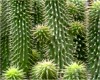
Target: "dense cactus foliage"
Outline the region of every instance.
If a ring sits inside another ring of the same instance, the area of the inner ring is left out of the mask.
[[[33,21],[32,22],[34,28],[36,25],[44,24],[45,18],[45,5],[43,0],[33,0],[32,3],[32,19]]]
[[[87,75],[85,66],[82,64],[72,63],[71,65],[67,66],[66,67],[64,76],[64,80],[87,80]]]
[[[45,53],[46,52],[52,37],[52,30],[48,27],[44,25],[37,25],[33,30],[33,39],[34,47],[39,51],[42,53]]]
[[[44,79],[42,80],[46,79],[44,80],[50,80],[51,79],[56,80],[57,78],[57,71],[56,66],[52,61],[48,61],[44,60],[45,61],[40,62],[33,67],[32,72],[33,80],[39,79],[41,80]]]
[[[81,23],[76,21],[74,22],[73,22],[69,25],[71,26],[69,30],[69,33],[73,36],[74,46],[75,47],[74,50],[74,57],[78,60],[82,60],[80,61],[86,62],[87,60],[87,48],[86,41],[87,43],[86,38],[86,27]]]
[[[11,65],[15,65],[22,69],[27,70],[28,67],[29,69],[29,55],[30,55],[32,51],[31,50],[31,31],[30,31],[32,27],[30,26],[32,26],[31,21],[31,17],[30,13],[31,9],[31,1],[29,0],[11,0],[10,2],[11,8],[12,20],[11,31],[12,35],[11,36],[12,42],[11,46],[12,48],[11,61]]]
[[[92,80],[99,80],[100,78],[100,1],[96,2],[94,2],[90,8],[89,15],[89,22],[88,33],[89,31],[88,36],[88,38],[89,42],[88,40],[89,44],[89,66],[91,74],[92,74],[91,79]]]
[[[69,39],[69,34],[67,32],[68,26],[69,28],[68,21],[68,20],[66,16],[66,1],[64,0],[46,0],[45,4],[46,6],[46,14],[47,12],[46,17],[46,19],[47,23],[46,23],[53,31],[53,38],[51,42],[50,49],[50,54],[52,58],[53,59],[54,59],[57,64],[59,67],[59,68],[63,68],[64,64],[67,64],[71,62],[72,60],[72,54],[71,54],[73,50],[72,49],[72,45],[71,36]]]
[[[24,80],[24,72],[21,70],[15,67],[11,67],[9,68],[5,71],[3,75],[5,80]]]
[[[84,21],[85,19],[85,1],[83,0],[67,0],[66,5],[67,3],[67,7],[66,7],[69,15],[72,17],[72,20],[77,21]]]
[[[10,24],[9,17],[10,19],[9,12],[9,2],[4,0],[2,0],[1,3],[2,4],[1,9],[1,20],[0,33],[1,33],[0,37],[1,35],[0,40],[0,46],[1,60],[2,60],[1,63],[2,66],[1,67],[2,70],[6,70],[9,65],[9,57],[10,53],[9,42],[9,32]],[[7,9],[7,7],[8,7],[8,8]]]

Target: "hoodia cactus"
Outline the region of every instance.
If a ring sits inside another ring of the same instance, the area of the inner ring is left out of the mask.
[[[29,60],[28,60],[30,55],[32,51],[31,50],[31,31],[30,31],[32,27],[31,18],[30,12],[31,10],[31,0],[10,0],[11,8],[12,19],[11,30],[11,35],[12,33],[11,38],[12,45],[11,43],[12,50],[11,59],[11,65],[13,65],[18,66],[18,67],[23,69],[25,72],[29,67]]]
[[[50,57],[56,62],[60,69],[64,67],[64,65],[66,65],[70,63],[71,61],[72,63],[73,56],[72,58],[72,54],[71,54],[73,50],[72,47],[72,40],[70,36],[69,38],[69,35],[67,31],[68,29],[68,25],[69,27],[68,23],[68,19],[66,15],[66,1],[64,0],[47,0],[45,1],[46,9],[46,23],[48,26],[49,27],[53,30],[52,33],[53,31],[53,36],[50,47]]]
[[[96,1],[98,2],[94,2],[90,8],[89,15],[89,21],[88,34],[88,38],[89,46],[88,44],[89,50],[89,54],[88,52],[89,56],[89,65],[88,65],[90,70],[91,76],[91,80],[99,80],[100,78],[100,1]]]

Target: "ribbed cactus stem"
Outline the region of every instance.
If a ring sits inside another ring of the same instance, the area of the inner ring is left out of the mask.
[[[28,67],[29,69],[29,62],[28,58],[29,60],[29,56],[31,53],[31,30],[32,26],[30,13],[31,9],[31,0],[11,0],[11,2],[10,0],[11,4],[12,20],[12,25],[11,29],[13,30],[11,30],[12,36],[11,34],[12,42],[12,46],[11,44],[12,48],[12,58],[11,56],[12,65],[15,65],[22,69],[27,70]]]
[[[0,46],[1,60],[2,60],[0,66],[1,64],[1,69],[2,71],[7,69],[7,68],[9,65],[9,57],[10,53],[9,46],[9,30],[10,26],[9,17],[10,19],[9,12],[9,2],[4,0],[2,0],[1,3],[2,4],[1,9],[1,24],[0,33],[1,33],[0,37],[1,35],[0,40]]]
[[[89,56],[89,67],[91,74],[91,80],[99,80],[100,78],[100,1],[96,1],[98,2],[94,2],[90,8],[89,17],[89,23],[88,32],[88,36],[89,40],[88,38],[89,42],[88,40],[89,44],[89,54],[88,52]]]
[[[54,59],[57,64],[59,67],[59,68],[63,68],[65,64],[70,64],[68,63],[72,62],[72,56],[71,51],[73,51],[72,48],[72,42],[69,42],[72,40],[69,38],[69,34],[67,33],[68,25],[68,19],[66,17],[66,1],[64,0],[46,0],[46,4],[45,2],[46,8],[46,13],[47,11],[46,20],[47,24],[53,31],[53,38],[51,42],[50,48],[50,52],[52,59]]]

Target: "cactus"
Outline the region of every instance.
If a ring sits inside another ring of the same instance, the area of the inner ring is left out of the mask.
[[[33,45],[37,47],[35,48],[42,53],[45,53],[47,49],[46,49],[48,46],[51,40],[52,36],[52,31],[53,30],[49,29],[50,28],[44,25],[37,25],[33,30],[33,43],[36,43]]]
[[[11,67],[9,68],[5,71],[3,75],[5,79],[6,80],[24,80],[24,72],[18,68],[14,67]]]
[[[66,16],[66,1],[64,0],[47,0],[45,1],[46,9],[46,24],[49,25],[47,26],[51,28],[53,33],[53,37],[51,43],[49,47],[50,47],[50,57],[52,60],[53,58],[55,62],[56,62],[60,69],[61,69],[65,66],[63,65],[66,65],[73,61],[72,50],[73,52],[72,46],[72,42],[73,42],[70,35],[70,38],[69,35],[67,31],[69,26],[68,22],[69,22]]]
[[[66,5],[67,3],[67,8],[66,6],[69,16],[70,14],[73,20],[74,18],[74,21],[82,21],[82,23],[85,19],[85,1],[83,0],[67,0]]]
[[[75,47],[74,57],[78,60],[80,60],[84,62],[87,62],[87,48],[86,41],[87,43],[86,38],[86,27],[81,23],[76,21],[74,22],[73,22],[69,25],[71,26],[69,30],[69,34],[70,32],[72,37],[73,36],[74,45]]]
[[[34,64],[38,61],[39,61],[41,57],[40,58],[40,54],[37,50],[33,49],[32,52],[30,61],[33,65]]]
[[[32,3],[32,11],[33,9],[32,13],[33,19],[32,17],[33,22],[32,20],[33,26],[34,28],[37,24],[38,25],[44,24],[45,18],[45,8],[44,1],[42,0],[33,0]]]
[[[64,76],[64,80],[87,80],[87,75],[86,71],[87,73],[85,66],[82,64],[72,63],[71,65],[67,66],[66,67]]]
[[[41,79],[45,80],[43,79],[47,80],[51,80],[50,79],[56,80],[57,78],[57,72],[56,65],[51,61],[47,61],[45,60],[41,62],[37,62],[39,63],[37,64],[33,67],[32,72],[33,79],[37,80],[35,79],[43,80]]]
[[[32,39],[31,36],[31,30],[32,26],[31,19],[31,13],[30,15],[31,9],[31,0],[12,0],[10,1],[11,7],[12,22],[11,27],[11,35],[12,33],[11,38],[12,45],[11,43],[12,50],[11,59],[11,65],[17,66],[22,69],[26,72],[28,70],[29,66],[29,59],[31,52],[32,54],[31,46],[31,42],[32,44],[31,39]]]
[[[2,71],[7,69],[7,68],[9,65],[9,58],[10,52],[9,48],[10,50],[9,41],[9,32],[10,24],[9,17],[10,19],[9,12],[9,1],[2,0],[1,3],[2,4],[1,7],[1,20],[0,33],[1,33],[0,38],[0,48],[1,58],[2,62],[1,60],[1,66],[2,64],[1,69]]]
[[[88,65],[90,70],[91,76],[91,80],[99,80],[100,78],[100,69],[99,71],[100,67],[100,34],[99,36],[100,32],[100,1],[96,1],[98,2],[94,2],[90,8],[89,15],[89,21],[88,34],[88,38],[89,46],[88,44],[89,49],[88,47],[89,51],[88,55],[89,53],[89,58],[87,59],[89,59],[88,63],[90,64]]]

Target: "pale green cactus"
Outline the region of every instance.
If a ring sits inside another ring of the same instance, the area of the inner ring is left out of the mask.
[[[24,80],[24,72],[18,68],[14,67],[11,67],[9,68],[5,71],[3,75],[5,80]]]
[[[66,67],[64,76],[64,80],[88,80],[87,76],[87,72],[85,66],[83,64],[73,63],[71,65],[67,66]]]
[[[33,75],[32,79],[35,80],[37,79],[42,80],[50,80],[51,79],[56,80],[57,78],[57,71],[56,66],[52,61],[48,61],[44,60],[41,62],[37,62],[39,63],[35,65],[32,70],[32,77]]]

